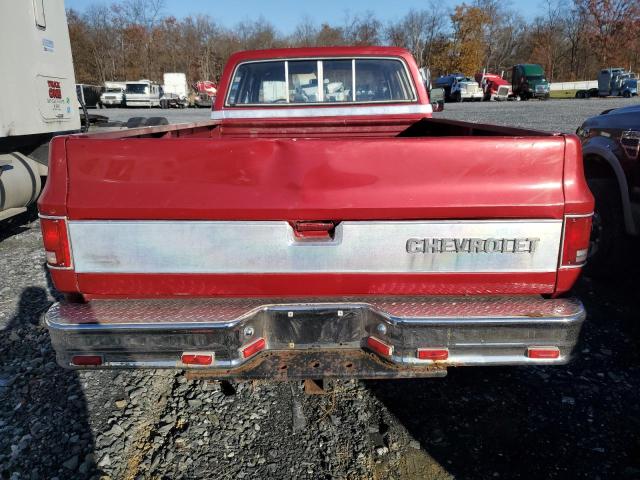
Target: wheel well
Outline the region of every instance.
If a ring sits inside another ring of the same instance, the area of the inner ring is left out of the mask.
[[[625,220],[625,227],[628,234],[637,234],[637,229],[631,211],[627,192],[624,185],[621,185],[614,169],[604,158],[596,154],[590,154],[585,156],[584,161],[584,171],[587,181],[596,179],[601,180],[609,180],[615,183],[616,188],[620,195],[621,206]]]
[[[597,155],[589,155],[584,158],[584,167],[585,177],[588,179],[608,179],[615,180],[618,185],[618,183],[616,175],[613,169],[609,163],[601,157]]]

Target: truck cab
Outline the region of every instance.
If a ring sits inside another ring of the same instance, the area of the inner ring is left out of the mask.
[[[600,97],[613,96],[622,96],[626,98],[630,98],[638,95],[637,76],[635,73],[627,71],[623,68],[612,68],[602,69],[598,76],[598,94]]]
[[[452,90],[453,85],[457,78],[464,78],[464,75],[460,73],[454,73],[452,74],[442,75],[435,80],[434,86],[438,88],[443,88],[444,92],[445,101],[453,101]]]
[[[536,98],[545,100],[549,98],[550,94],[550,85],[546,78],[544,71],[540,65],[536,64],[520,64],[514,66],[512,70],[512,88],[513,94],[517,95],[522,100],[528,100],[532,98]]]
[[[163,95],[162,88],[157,84],[148,80],[141,80],[134,82],[126,82],[125,95],[125,102],[127,107],[146,107],[150,108],[155,107],[160,107],[160,101]]]
[[[466,100],[475,101],[481,101],[485,95],[478,83],[473,79],[469,77],[456,77],[453,82],[451,88],[451,96],[454,101],[461,102]]]
[[[126,82],[104,82],[104,90],[100,97],[100,102],[104,108],[115,107],[122,107],[126,106],[125,97]]]
[[[488,101],[494,99],[499,92],[499,87],[504,86],[510,87],[505,95],[504,90],[500,93],[500,99],[507,99],[511,93],[511,84],[499,75],[498,74],[477,72],[474,77],[480,86],[484,94],[483,100]]]

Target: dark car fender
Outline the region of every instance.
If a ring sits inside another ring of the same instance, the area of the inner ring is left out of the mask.
[[[612,169],[618,183],[623,211],[626,233],[633,235],[637,234],[637,230],[632,213],[631,206],[631,202],[629,192],[629,188],[625,174],[619,160],[614,152],[618,151],[618,146],[612,139],[602,136],[598,136],[590,139],[583,145],[583,157],[593,156],[597,156],[603,159]]]

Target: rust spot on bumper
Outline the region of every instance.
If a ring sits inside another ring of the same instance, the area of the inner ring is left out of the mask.
[[[285,351],[281,350],[264,352],[251,361],[235,369],[223,370],[206,369],[190,370],[186,373],[188,379],[217,378],[254,379],[266,379],[283,381],[292,380],[336,378],[356,378],[365,379],[388,378],[441,377],[446,375],[446,367],[437,365],[414,366],[393,364],[382,359],[376,355],[365,350],[336,349],[326,350]]]

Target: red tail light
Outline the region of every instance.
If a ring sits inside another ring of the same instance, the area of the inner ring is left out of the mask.
[[[241,351],[243,358],[248,358],[257,353],[265,349],[266,343],[264,338],[259,338],[242,348]]]
[[[212,364],[213,362],[214,355],[210,353],[190,352],[184,352],[181,357],[181,362],[186,365],[201,366],[207,366]]]
[[[77,366],[98,366],[102,365],[103,361],[102,356],[98,355],[77,355],[72,357],[71,361],[72,365]]]
[[[56,267],[71,267],[71,257],[67,232],[66,220],[62,219],[42,218],[40,220],[44,246],[46,254],[46,260],[48,265]]]
[[[589,243],[591,231],[592,215],[583,215],[581,216],[566,216],[565,219],[561,266],[578,266],[583,265],[586,261],[589,247]]]

